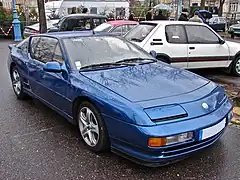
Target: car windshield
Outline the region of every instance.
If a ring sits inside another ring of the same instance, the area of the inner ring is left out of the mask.
[[[124,60],[135,59],[140,60],[149,59],[153,59],[152,56],[137,46],[120,37],[104,36],[92,36],[90,37],[74,37],[63,39],[63,43],[66,49],[68,57],[74,69],[81,69],[81,68],[93,65],[108,64],[108,65],[112,63],[124,62]]]
[[[125,38],[130,41],[142,42],[146,37],[156,26],[156,24],[152,24],[153,23],[149,24],[140,24],[136,26],[130,31],[125,35]]]
[[[104,23],[98,26],[93,30],[96,32],[108,32],[112,27],[112,25],[108,23]]]

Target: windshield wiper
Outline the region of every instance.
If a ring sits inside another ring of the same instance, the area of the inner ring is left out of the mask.
[[[157,60],[153,59],[139,58],[127,58],[129,59],[125,59],[115,62],[118,63],[125,63],[126,62],[130,63],[134,63],[137,64],[135,63],[142,65],[143,64],[157,62]]]
[[[109,67],[120,66],[133,66],[133,64],[123,63],[103,63],[99,64],[94,64],[85,66],[80,68],[80,70],[87,69],[103,68]]]
[[[131,41],[142,42],[142,39],[135,38],[131,38]]]

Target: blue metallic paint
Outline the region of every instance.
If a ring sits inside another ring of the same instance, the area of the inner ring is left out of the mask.
[[[53,72],[58,73],[62,72],[61,64],[57,62],[50,62],[46,63],[43,67],[43,70],[49,72]]]
[[[222,132],[215,136],[205,141],[199,141],[199,130],[216,124],[226,117],[232,108],[232,104],[228,98],[224,95],[224,90],[208,80],[187,71],[175,68],[162,63],[155,63],[126,67],[84,72],[72,70],[63,46],[61,45],[62,51],[64,54],[65,63],[61,66],[65,73],[54,73],[43,71],[44,64],[31,58],[30,54],[23,54],[17,47],[12,47],[8,64],[10,68],[13,64],[17,66],[24,81],[24,91],[33,97],[37,98],[73,123],[75,123],[73,111],[74,104],[78,98],[88,97],[101,113],[107,127],[112,149],[115,152],[120,152],[128,156],[134,157],[148,165],[155,163],[159,165],[174,160],[179,159],[188,154],[206,147],[212,144],[221,136]],[[193,141],[159,148],[150,148],[147,144],[149,137],[162,137],[175,135],[184,132],[194,132],[194,137]],[[176,114],[180,114],[185,111],[188,116],[168,121],[160,121],[155,123],[150,119]],[[61,44],[61,39],[73,35],[64,33],[42,35],[57,38]],[[207,102],[210,106],[209,110],[205,110],[201,106],[203,102]],[[82,32],[75,35],[88,36],[92,34],[88,32]],[[166,108],[171,106],[175,107],[174,112]]]

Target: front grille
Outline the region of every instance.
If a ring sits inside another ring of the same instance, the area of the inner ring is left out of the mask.
[[[162,154],[164,158],[169,158],[186,154],[190,153],[210,145],[214,142],[223,134],[224,130],[224,129],[216,135],[205,140],[197,142],[193,142],[188,144],[182,145],[175,147],[170,147],[163,150]]]

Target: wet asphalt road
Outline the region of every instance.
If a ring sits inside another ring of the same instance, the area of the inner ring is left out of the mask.
[[[240,179],[240,145],[239,141],[240,133],[240,129],[232,126],[229,127],[222,138],[215,145],[210,148],[206,149],[187,159],[178,163],[166,167],[156,168],[147,168],[133,163],[121,157],[109,152],[97,155],[87,150],[80,138],[77,128],[70,124],[54,112],[36,100],[21,101],[17,100],[12,90],[8,73],[6,61],[8,54],[8,50],[7,46],[9,41],[0,41],[0,47],[0,123],[0,180],[10,180],[35,179],[54,180],[69,179],[73,180],[78,179],[107,179],[111,180],[118,179],[161,179],[165,180],[172,179],[184,179],[189,180],[208,179],[206,180],[216,179],[231,180]]]

